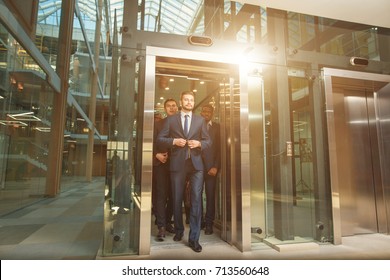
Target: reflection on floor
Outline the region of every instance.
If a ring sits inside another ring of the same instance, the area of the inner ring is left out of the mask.
[[[135,259],[181,259],[185,260],[198,259],[261,259],[269,259],[273,260],[290,259],[390,259],[390,235],[376,234],[359,235],[342,238],[342,245],[322,244],[316,247],[296,246],[291,250],[278,251],[263,243],[253,244],[251,252],[242,253],[235,247],[223,241],[218,230],[214,230],[214,234],[205,236],[202,230],[200,242],[204,250],[200,253],[195,253],[188,247],[187,242],[189,230],[187,226],[183,241],[177,242],[173,241],[173,234],[168,234],[164,242],[159,242],[154,239],[157,233],[156,226],[152,227],[151,238],[151,251],[149,256],[130,256],[103,258],[99,256],[103,235],[104,178],[100,178],[90,183],[78,184],[76,187],[62,193],[57,198],[49,198],[0,218],[0,260],[7,260],[18,259],[31,260],[35,259],[60,260],[71,259],[75,260],[94,259]]]
[[[46,259],[50,260],[73,259],[95,259],[102,240],[103,218],[104,178],[99,178],[90,183],[84,182],[75,184],[75,187],[62,192],[58,197],[42,199],[36,203],[4,216],[0,217],[0,259],[5,260],[20,259],[18,260]]]
[[[44,177],[34,176],[36,177],[25,177],[18,180],[8,180],[3,183],[0,189],[0,217],[19,209],[33,204],[45,199],[46,178]],[[61,192],[66,192],[75,188],[79,188],[85,185],[85,181],[84,177],[70,176],[63,176],[61,179]],[[104,180],[103,178],[98,180]]]

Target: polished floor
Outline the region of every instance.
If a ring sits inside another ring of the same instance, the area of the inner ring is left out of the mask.
[[[101,257],[101,243],[103,236],[103,215],[104,181],[101,177],[90,183],[84,182],[63,192],[57,198],[48,198],[0,218],[0,260],[57,260],[132,259],[136,260],[149,259],[157,260],[162,259],[263,259],[277,260],[286,259],[328,259],[341,260],[346,259],[381,260],[390,260],[390,236],[381,234],[360,235],[343,238],[341,245],[307,243],[284,245],[277,250],[263,243],[254,244],[251,252],[243,253],[220,239],[218,230],[212,235],[207,236],[202,233],[200,240],[204,250],[200,253],[195,253],[187,245],[188,228],[182,241],[177,243],[172,240],[173,235],[168,235],[164,242],[159,242],[155,240],[156,229],[152,226],[151,241],[152,246],[150,255],[144,256]]]
[[[72,188],[68,188],[55,198],[46,198],[19,210],[6,215],[0,218],[0,259],[5,260],[31,260],[35,259],[40,260],[89,259],[95,259],[101,243],[102,238],[104,187],[104,178],[99,178],[89,183],[87,182],[76,182]]]

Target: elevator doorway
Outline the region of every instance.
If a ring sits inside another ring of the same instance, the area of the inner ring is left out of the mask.
[[[235,102],[230,102],[230,95],[234,96],[234,84],[238,85],[235,90],[239,91],[239,79],[237,70],[228,64],[199,60],[195,60],[191,58],[176,58],[161,56],[156,56],[155,79],[154,112],[162,118],[166,117],[164,106],[165,100],[170,99],[174,99],[177,103],[179,112],[181,108],[180,99],[181,92],[186,91],[190,91],[194,92],[195,98],[194,114],[200,115],[201,109],[206,104],[211,105],[214,109],[212,121],[219,124],[221,128],[219,135],[224,139],[228,138],[231,139],[234,132],[229,123],[231,118],[235,122],[239,121],[239,118],[235,119],[231,115],[229,106]],[[215,216],[214,227],[219,238],[229,243],[231,231],[231,208],[230,204],[231,198],[230,181],[226,179],[228,174],[236,169],[232,164],[231,156],[235,157],[237,149],[234,145],[230,145],[225,141],[220,140],[219,153],[223,159],[216,180],[216,185]],[[185,194],[183,200],[183,220],[185,223],[185,229],[186,235],[189,231],[189,207],[187,204],[189,200]],[[162,244],[154,239],[156,226],[152,225],[151,234],[152,242],[152,246],[161,246]],[[213,242],[214,238],[202,235],[203,240],[208,242]],[[203,210],[206,211],[206,197],[204,190],[203,195]],[[168,235],[164,240],[165,243],[172,243],[172,236]],[[152,190],[152,199],[155,194]]]
[[[387,224],[385,208],[386,199],[382,182],[381,159],[381,153],[380,148],[382,140],[378,130],[378,122],[380,118],[374,98],[376,92],[388,85],[388,76],[363,73],[357,72],[325,69],[326,113],[327,111],[330,171],[332,194],[334,234],[334,240],[336,244],[341,243],[341,238],[345,236],[383,232],[387,232]]]
[[[249,191],[249,169],[241,162],[250,155],[247,149],[249,138],[247,129],[248,125],[248,119],[247,110],[242,110],[248,107],[246,70],[239,60],[234,61],[231,56],[226,57],[212,54],[187,51],[148,47],[145,64],[145,85],[143,127],[142,178],[140,230],[140,236],[151,236],[150,241],[145,238],[140,238],[140,254],[149,254],[152,246],[165,246],[155,242],[155,233],[156,226],[151,222],[152,180],[152,152],[153,118],[156,111],[163,113],[163,103],[166,98],[173,98],[179,102],[181,92],[187,90],[195,91],[195,114],[199,114],[202,104],[212,104],[214,108],[214,120],[220,124],[221,138],[220,144],[221,160],[220,170],[218,175],[216,193],[216,209],[214,227],[218,231],[213,236],[214,240],[221,242],[226,242],[245,252],[250,246],[250,217],[243,207],[249,204],[250,197],[242,195]],[[177,242],[172,244],[172,238],[166,238],[168,246],[177,246]],[[186,227],[183,240],[188,236],[189,229]],[[201,236],[200,244],[207,237]]]

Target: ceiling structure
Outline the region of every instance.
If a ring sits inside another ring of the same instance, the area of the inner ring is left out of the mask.
[[[386,11],[390,12],[390,1],[386,0],[371,0],[369,6],[365,0],[347,0],[343,1],[333,0],[312,1],[308,0],[293,1],[275,0],[237,0],[238,11],[243,4],[249,4],[295,12],[314,15],[331,19],[353,22],[369,25],[390,28],[390,21]],[[145,0],[143,4],[145,13],[143,30],[147,31],[187,35],[192,34],[199,34],[203,29],[201,17],[203,17],[203,0]],[[58,25],[61,5],[61,0],[39,0],[38,22],[42,24],[51,24]],[[123,0],[101,0],[104,6],[103,11],[103,19],[107,21],[111,27],[111,22],[116,12],[118,27],[122,26],[123,16]],[[83,18],[84,23],[87,29],[94,29],[96,18],[96,6],[98,1],[94,0],[78,0],[77,3]],[[230,8],[230,1],[225,1],[225,13],[228,13]],[[109,17],[104,13],[106,7],[109,14]],[[143,1],[138,1],[140,6]],[[142,22],[139,17],[138,22]]]
[[[381,27],[390,28],[390,19],[389,15],[390,11],[390,1],[386,0],[373,0],[369,1],[365,0],[322,0],[318,1],[306,0],[293,1],[279,0],[238,0],[238,2],[244,3],[288,11],[322,17],[332,19],[364,24]]]

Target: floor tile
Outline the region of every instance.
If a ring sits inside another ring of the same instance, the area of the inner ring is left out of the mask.
[[[28,225],[22,225],[4,226],[0,227],[0,245],[3,245],[18,244],[27,238],[32,234],[37,231],[45,225],[43,224],[32,224]]]

